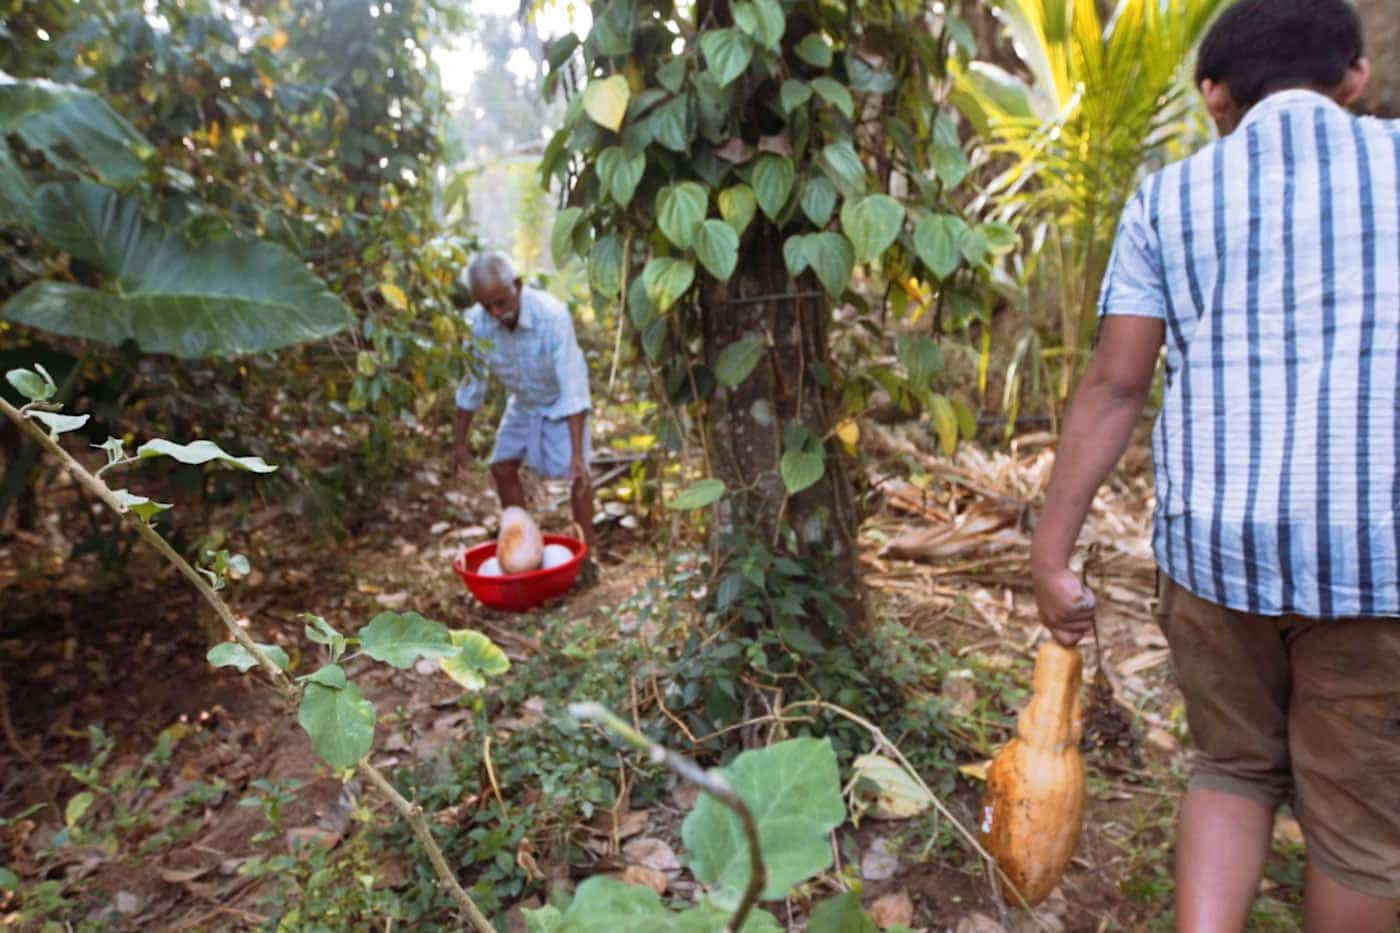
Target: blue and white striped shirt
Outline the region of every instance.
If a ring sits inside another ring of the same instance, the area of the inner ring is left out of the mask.
[[[509,393],[509,410],[558,419],[591,409],[587,365],[578,343],[568,307],[546,292],[527,286],[522,289],[518,321],[513,331],[500,325],[477,303],[464,314],[472,335],[473,364],[456,391],[456,408],[475,411],[483,402],[490,374],[501,380]]]
[[[1142,315],[1165,320],[1166,386],[1153,438],[1156,498],[1153,550],[1164,572],[1199,597],[1235,610],[1325,618],[1400,616],[1400,520],[1400,397],[1400,123],[1354,117],[1321,94],[1292,89],[1270,96],[1250,110],[1235,133],[1148,177],[1125,209],[1100,298],[1100,315]]]

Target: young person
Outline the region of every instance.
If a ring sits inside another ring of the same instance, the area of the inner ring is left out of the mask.
[[[1153,435],[1155,483],[1154,549],[1161,576],[1159,615],[1183,693],[1194,749],[1176,856],[1178,930],[1242,930],[1268,854],[1274,810],[1288,800],[1305,834],[1304,920],[1308,931],[1393,933],[1400,899],[1400,474],[1400,124],[1355,117],[1342,109],[1360,97],[1369,75],[1358,17],[1345,0],[1242,0],[1223,12],[1200,47],[1196,79],[1222,139],[1146,179],[1123,213],[1100,301],[1100,339],[1071,406],[1031,552],[1040,617],[1059,641],[1072,645],[1087,632],[1095,599],[1067,566],[1094,494],[1120,457],[1146,401],[1161,348],[1166,345],[1164,398]]]

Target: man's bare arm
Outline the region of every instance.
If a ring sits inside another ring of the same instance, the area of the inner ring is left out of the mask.
[[[1089,630],[1094,610],[1094,597],[1068,569],[1070,555],[1096,493],[1124,452],[1148,398],[1164,333],[1162,320],[1132,316],[1110,316],[1102,322],[1099,343],[1073,399],[1061,436],[1043,511],[1032,542],[1031,561],[1036,597],[1042,620],[1061,643],[1074,644]]]

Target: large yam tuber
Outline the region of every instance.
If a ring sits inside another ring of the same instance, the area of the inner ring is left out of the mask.
[[[539,568],[542,559],[543,541],[539,528],[524,509],[512,505],[503,510],[497,544],[496,555],[504,574],[516,574],[528,572]]]
[[[1035,664],[1031,698],[1017,720],[1016,736],[999,752],[988,770],[987,789],[983,802],[982,843],[1030,906],[1036,906],[1050,894],[1069,864],[1081,830],[1085,801],[1085,783],[1083,765],[1078,746],[1081,734],[1080,707],[1081,659],[1078,651],[1048,640],[1040,647]],[[1016,903],[1014,894],[1005,891],[1007,903]]]

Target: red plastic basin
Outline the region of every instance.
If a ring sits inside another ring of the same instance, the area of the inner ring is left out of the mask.
[[[523,612],[567,592],[575,580],[588,549],[582,541],[559,535],[544,534],[543,544],[557,544],[568,548],[573,554],[571,559],[556,567],[507,576],[484,576],[475,572],[480,565],[496,554],[496,541],[488,541],[466,549],[453,560],[453,569],[476,598],[489,607],[511,612]]]

